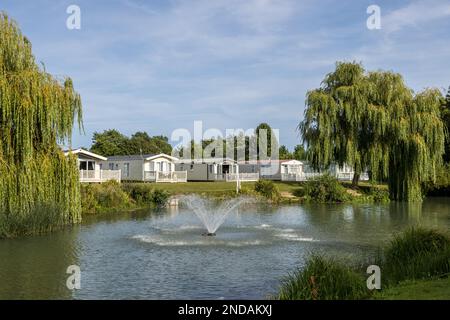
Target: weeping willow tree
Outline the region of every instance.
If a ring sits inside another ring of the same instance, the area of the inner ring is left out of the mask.
[[[307,93],[305,116],[299,127],[304,143],[308,145],[309,159],[315,168],[327,168],[333,161],[341,166],[345,163],[353,166],[355,170],[354,184],[356,183],[362,170],[370,170],[373,179],[388,179],[390,195],[393,200],[417,201],[422,199],[421,185],[423,181],[434,180],[435,170],[442,160],[444,149],[444,128],[440,116],[441,93],[437,90],[429,89],[415,95],[405,84],[401,76],[391,72],[374,72],[366,73],[363,67],[356,63],[337,63],[336,70],[325,77],[321,87]]]
[[[301,133],[304,140],[308,145],[309,158],[314,168],[320,170],[328,167],[334,162],[342,167],[346,163],[354,167],[355,172],[354,181],[356,185],[362,170],[367,166],[367,154],[368,144],[362,124],[367,107],[367,95],[370,87],[364,74],[364,70],[361,65],[354,63],[337,63],[335,71],[327,75],[322,83],[322,87],[308,92],[307,97],[304,121],[300,124]]]
[[[0,236],[7,236],[16,233],[33,233],[46,231],[60,225],[79,222],[81,218],[79,182],[79,175],[76,165],[76,160],[73,156],[65,157],[57,143],[69,142],[75,120],[81,126],[81,98],[74,90],[72,82],[69,78],[60,81],[47,73],[36,64],[30,42],[23,36],[16,23],[4,13],[0,13]]]

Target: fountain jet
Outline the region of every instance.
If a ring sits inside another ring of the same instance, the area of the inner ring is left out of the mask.
[[[186,195],[188,196],[183,196],[180,200],[188,206],[193,211],[203,224],[207,231],[203,236],[215,236],[216,232],[219,228],[224,222],[227,216],[241,204],[246,198],[235,198],[228,200],[223,201],[219,206],[215,205],[214,201],[200,197],[196,195]]]

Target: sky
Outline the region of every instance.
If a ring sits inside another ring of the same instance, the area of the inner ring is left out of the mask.
[[[44,64],[47,71],[59,77],[70,76],[82,98],[84,117],[84,134],[74,134],[72,147],[90,147],[93,133],[114,128],[127,135],[144,130],[151,135],[165,135],[170,138],[174,129],[185,128],[193,133],[194,121],[203,121],[203,129],[217,128],[223,132],[227,129],[250,129],[265,121],[280,132],[280,142],[291,149],[301,141],[296,129],[304,114],[306,91],[319,87],[324,76],[333,70],[336,61],[360,61],[367,70],[390,70],[402,74],[408,86],[417,92],[428,87],[447,88],[450,84],[450,1],[439,0],[409,1],[343,0],[339,1],[289,0],[193,0],[187,1],[163,0],[72,0],[68,1],[46,0],[0,0],[0,8],[17,21],[22,31],[31,41],[36,59]],[[66,22],[70,15],[66,11],[70,5],[78,5],[81,13],[81,29],[67,29]],[[366,9],[372,4],[380,7],[380,29],[368,29],[366,21],[372,15]]]

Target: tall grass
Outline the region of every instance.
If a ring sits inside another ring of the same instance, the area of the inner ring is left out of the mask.
[[[12,214],[0,213],[0,239],[13,238],[21,236],[27,236],[43,234],[61,229],[67,224],[63,218],[60,207],[56,205],[55,206],[43,205],[37,205],[32,211],[25,214]]]
[[[386,279],[389,283],[394,284],[407,279],[410,280],[427,278],[446,274],[450,272],[450,240],[449,236],[432,229],[425,229],[421,227],[415,227],[407,230],[400,234],[396,235],[385,249],[382,262],[382,269]]]
[[[330,258],[326,258],[320,255],[312,255],[308,259],[304,268],[295,272],[287,277],[283,282],[279,292],[278,299],[285,300],[349,300],[360,299],[370,296],[363,275],[335,259]]]
[[[407,229],[407,230],[395,236],[386,247],[380,249],[378,256],[374,260],[374,264],[381,266],[382,288],[393,287],[406,280],[432,279],[441,276],[448,276],[450,272],[450,238],[447,234],[431,229],[419,227]],[[307,261],[305,267],[288,276],[283,282],[279,291],[278,298],[283,300],[290,299],[300,300],[321,299],[362,299],[369,298],[372,294],[366,287],[367,274],[363,268],[348,266],[336,260],[313,254]]]

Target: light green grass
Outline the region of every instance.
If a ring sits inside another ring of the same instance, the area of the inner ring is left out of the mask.
[[[450,300],[450,277],[440,279],[408,281],[403,282],[396,286],[383,290],[375,295],[375,299],[394,300]]]

